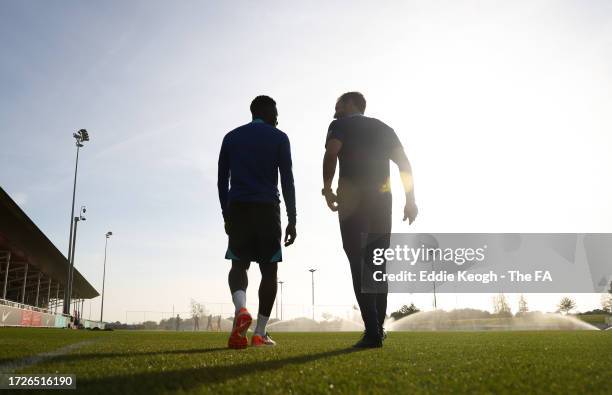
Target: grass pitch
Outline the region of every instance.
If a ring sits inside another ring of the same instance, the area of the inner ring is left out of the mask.
[[[610,393],[612,380],[612,335],[610,331],[538,332],[391,332],[383,349],[355,351],[349,347],[359,338],[359,333],[273,333],[280,346],[266,349],[229,350],[225,348],[227,334],[217,333],[115,331],[111,332],[92,332],[49,329],[0,328],[0,366],[7,366],[26,357],[81,342],[81,347],[70,350],[67,354],[50,357],[35,365],[16,369],[18,373],[58,373],[75,374],[77,378],[77,392],[114,394],[207,393],[445,393]]]

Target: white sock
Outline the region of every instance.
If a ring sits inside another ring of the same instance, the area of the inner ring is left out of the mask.
[[[233,305],[234,303],[235,309],[235,313],[237,314],[241,308],[247,307],[246,306],[246,292],[243,290],[236,290],[232,295]]]
[[[255,334],[263,336],[266,334],[266,326],[269,319],[269,317],[266,317],[260,314],[258,314],[257,322],[255,331],[254,332]]]

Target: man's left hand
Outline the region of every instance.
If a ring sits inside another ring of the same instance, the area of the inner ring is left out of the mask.
[[[409,225],[413,223],[415,220],[418,214],[418,208],[414,202],[407,202],[404,209],[404,216],[403,221],[409,220]]]
[[[285,233],[284,244],[285,247],[289,246],[294,243],[295,240],[297,235],[296,233],[296,229],[295,224],[289,224],[287,225]]]

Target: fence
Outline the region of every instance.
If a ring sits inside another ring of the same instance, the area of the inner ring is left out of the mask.
[[[56,314],[49,310],[6,300],[0,298],[0,326],[29,327],[38,327],[67,328],[70,321],[70,316],[62,314]],[[104,329],[104,323],[87,320],[81,320],[81,324],[86,328],[95,328]]]
[[[182,320],[191,319],[193,314],[189,311],[137,311],[131,310],[125,312],[125,324],[141,324],[148,321],[152,321],[158,323],[162,320],[166,320],[175,317],[178,313]],[[278,319],[289,320],[302,317],[309,318],[313,318],[313,306],[306,304],[283,304],[281,307],[280,303],[274,305],[271,314],[271,318]],[[327,320],[331,318],[352,319],[356,311],[352,305],[314,305],[314,317],[316,321]],[[203,302],[204,312],[201,316],[201,324],[210,314],[214,317],[220,316],[224,319],[233,317],[234,313],[234,305],[231,303]],[[247,303],[247,307],[251,313],[257,314],[258,305]]]

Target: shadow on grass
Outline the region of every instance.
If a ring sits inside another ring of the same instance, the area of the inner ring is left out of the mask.
[[[199,367],[165,372],[160,371],[144,372],[131,375],[112,376],[93,379],[85,379],[77,380],[78,390],[86,392],[106,392],[119,389],[122,393],[138,393],[157,394],[177,390],[188,390],[199,386],[220,383],[246,375],[276,370],[291,365],[307,363],[317,360],[362,351],[354,348],[344,348],[313,354],[307,354],[275,360],[260,361],[224,366]],[[221,351],[235,352],[237,351],[225,349],[209,349],[212,351],[216,350]]]
[[[53,358],[51,362],[70,363],[85,361],[93,359],[120,358],[133,357],[148,356],[171,355],[178,355],[199,354],[215,352],[233,351],[225,347],[214,347],[216,348],[211,348],[176,350],[141,352],[129,352],[119,353],[115,352],[109,353],[79,353],[62,355]]]
[[[194,349],[159,351],[144,352],[106,353],[79,353],[54,356],[47,359],[47,361],[55,363],[67,363],[85,361],[92,359],[119,358],[145,356],[167,355],[190,354],[195,354],[215,352],[230,351],[227,347],[217,347],[215,348]],[[0,365],[17,361],[24,358],[31,357],[30,355],[14,358],[0,358]]]

